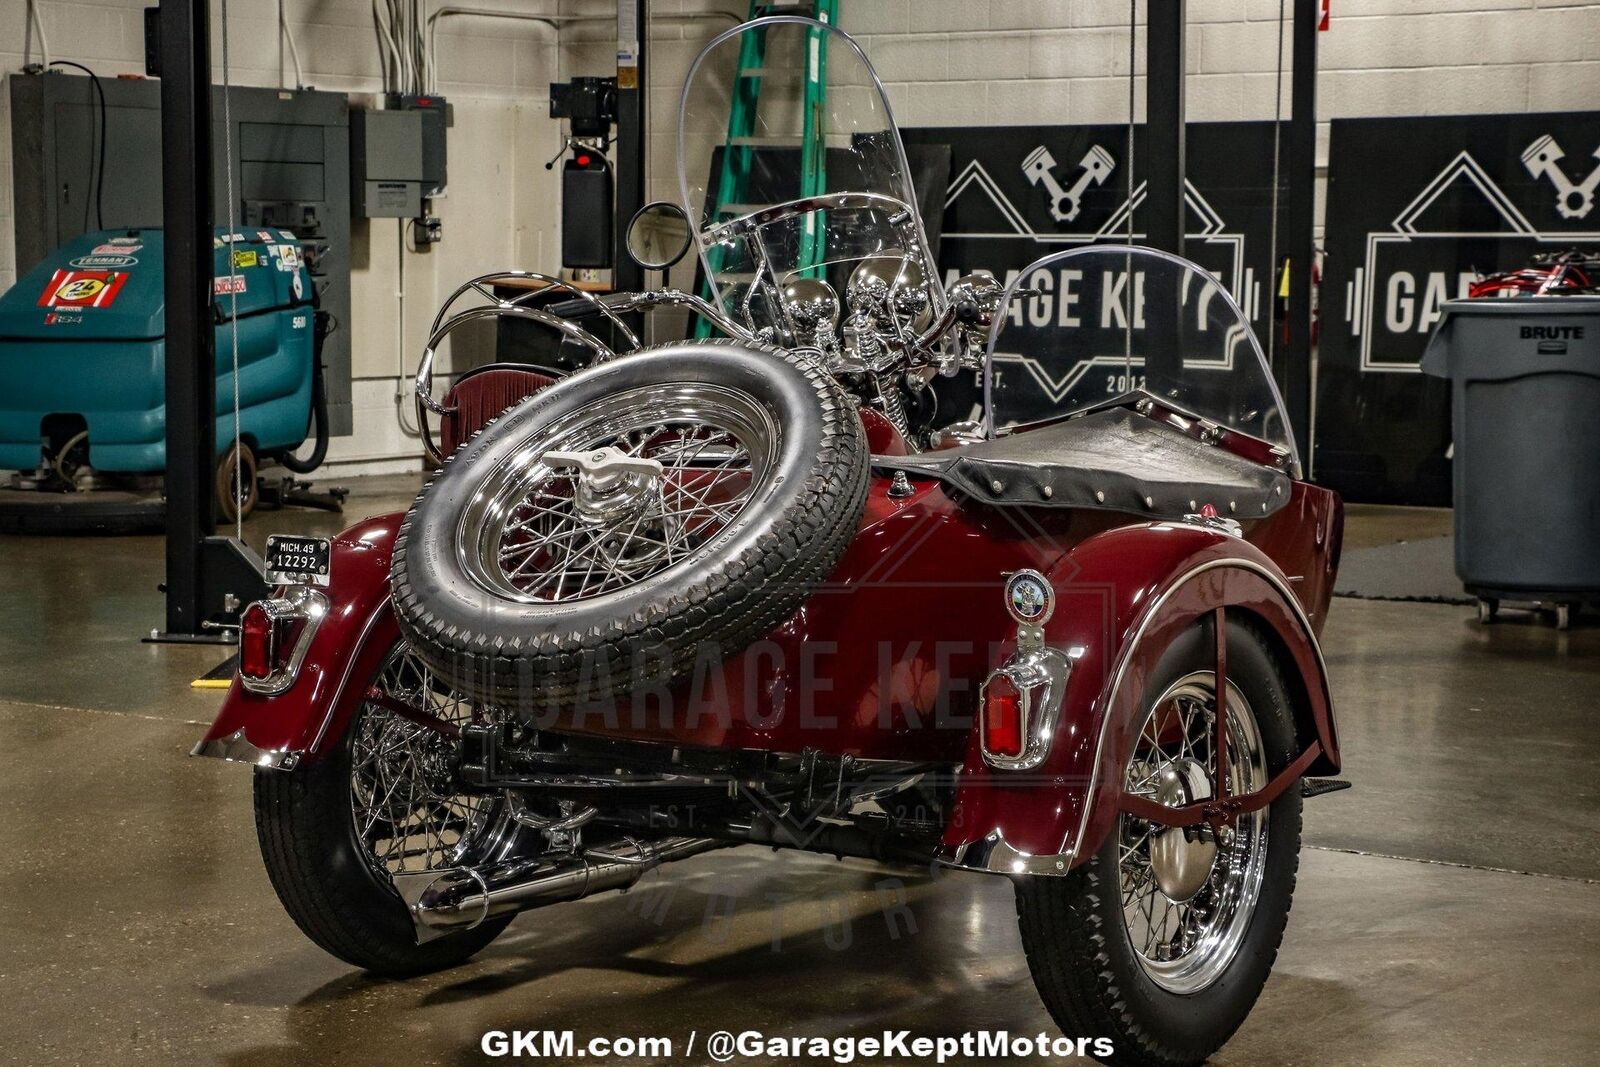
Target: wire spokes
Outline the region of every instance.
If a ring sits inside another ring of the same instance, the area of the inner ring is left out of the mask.
[[[597,453],[612,448],[618,456],[660,464],[660,474],[606,497],[589,472],[554,467],[523,490],[498,539],[495,561],[505,581],[528,598],[556,602],[580,600],[629,587],[682,562],[731,525],[750,500],[757,481],[751,447],[736,431],[693,418],[668,418],[563,442],[563,450]]]
[[[363,705],[352,728],[351,801],[355,832],[375,870],[389,874],[454,867],[468,859],[490,833],[503,806],[497,796],[453,793],[450,772],[452,742],[438,731],[370,703]],[[386,695],[442,722],[458,725],[483,718],[483,710],[444,685],[406,646],[400,645],[382,669],[376,682]]]
[[[1218,836],[1207,826],[1176,829],[1123,814],[1118,825],[1118,872],[1122,914],[1128,937],[1145,970],[1158,984],[1177,992],[1193,992],[1214,982],[1231,961],[1255,907],[1266,850],[1266,811],[1242,814]],[[1124,791],[1177,807],[1217,795],[1215,676],[1210,672],[1197,672],[1178,680],[1157,700],[1141,726],[1124,778]],[[1229,795],[1259,789],[1267,780],[1266,766],[1258,726],[1242,693],[1229,684],[1227,766],[1221,769]],[[1192,863],[1197,858],[1211,867],[1185,886],[1177,874],[1176,857]]]

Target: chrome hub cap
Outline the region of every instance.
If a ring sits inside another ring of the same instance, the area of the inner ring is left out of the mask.
[[[643,510],[651,497],[660,491],[657,484],[664,467],[659,460],[633,458],[611,444],[591,452],[548,452],[543,459],[554,469],[577,470],[573,503],[573,511],[583,522],[600,523],[618,520]]]
[[[1119,876],[1124,927],[1143,971],[1160,987],[1177,994],[1195,993],[1212,985],[1226,972],[1240,950],[1261,892],[1267,848],[1267,810],[1241,815],[1214,837],[1209,825],[1178,829],[1124,815],[1119,818]],[[1214,672],[1204,671],[1181,677],[1160,695],[1142,724],[1124,776],[1124,791],[1176,808],[1216,796],[1214,751],[1216,695]],[[1228,796],[1238,795],[1263,788],[1269,776],[1258,723],[1242,692],[1230,683],[1227,696],[1228,760],[1224,773]]]
[[[1160,891],[1173,901],[1186,902],[1192,899],[1210,878],[1219,849],[1207,827],[1177,828],[1173,827],[1152,831],[1149,849],[1150,866]],[[1213,795],[1212,785],[1205,769],[1196,760],[1185,758],[1166,763],[1157,773],[1152,800],[1169,807],[1180,807],[1208,799]]]

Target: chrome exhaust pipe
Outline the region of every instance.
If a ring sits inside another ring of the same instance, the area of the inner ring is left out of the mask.
[[[675,837],[646,842],[624,841],[631,854],[618,854],[590,848],[577,853],[508,860],[481,867],[392,875],[392,881],[408,907],[419,945],[444,934],[472,929],[490,918],[559,902],[571,901],[608,890],[629,888],[656,866],[727,846],[733,842],[687,837]]]

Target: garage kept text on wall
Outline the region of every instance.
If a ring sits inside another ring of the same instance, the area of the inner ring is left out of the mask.
[[[1444,301],[1463,296],[1475,275],[1524,266],[1534,252],[1600,246],[1600,113],[1571,113],[1334,120],[1331,127],[1330,168],[1313,470],[1317,479],[1353,501],[1424,505],[1450,504],[1450,424],[1448,384],[1418,373],[1420,359]]]
[[[1142,219],[1146,191],[1139,161],[1146,156],[1144,127],[1135,127],[1133,191],[1129,197],[1127,126],[1121,125],[972,128],[915,128],[902,131],[910,152],[917,145],[949,145],[952,154],[937,256],[944,284],[974,269],[988,269],[1006,283],[1036,259],[1073,247],[1128,243],[1130,204],[1134,245],[1146,242]],[[1186,255],[1217,277],[1246,311],[1265,350],[1271,310],[1272,123],[1192,123],[1188,128]],[[1083,365],[1070,368],[1029,356],[1030,346],[1059,345],[1060,313],[1066,304],[1117,320],[1119,304],[1101,294],[1072,292],[1072,280],[1041,271],[1023,283],[1041,291],[1025,308],[1014,307],[996,356],[997,389],[1008,393],[1003,410],[1031,410],[1041,415],[1078,408],[1138,386],[1138,379]],[[982,393],[972,374],[937,382],[940,422],[977,417]],[[1119,308],[1143,323],[1145,315],[1123,303]]]

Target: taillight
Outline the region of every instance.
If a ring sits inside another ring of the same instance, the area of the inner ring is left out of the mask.
[[[989,755],[1009,759],[1019,758],[1023,755],[1025,743],[1023,696],[1004,674],[998,674],[990,679],[984,690],[983,729],[984,748]]]
[[[266,696],[282,693],[294,684],[320,621],[327,614],[328,600],[321,592],[306,586],[288,586],[278,597],[250,604],[240,617],[239,672],[245,688]]]
[[[249,605],[242,614],[240,623],[239,670],[244,678],[262,680],[269,678],[278,667],[275,661],[276,643],[276,622],[263,603],[258,601]]]

